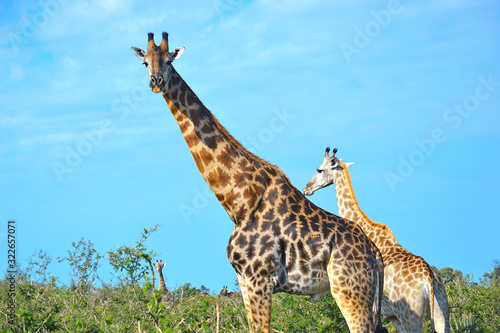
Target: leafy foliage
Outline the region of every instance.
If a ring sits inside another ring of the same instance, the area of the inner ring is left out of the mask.
[[[202,288],[198,288],[191,286],[191,283],[187,283],[176,289],[173,293],[178,297],[183,298],[188,298],[196,295],[203,291],[200,289]],[[202,290],[205,291],[207,290]]]
[[[152,261],[158,255],[152,251],[147,251],[146,242],[149,237],[158,229],[159,225],[156,225],[150,228],[145,228],[141,235],[140,239],[136,242],[135,246],[131,247],[124,245],[114,250],[108,251],[108,258],[110,263],[116,272],[122,272],[125,274],[120,277],[122,283],[135,285],[139,281],[145,277],[148,269],[152,270]]]
[[[500,283],[496,282],[478,284],[474,282],[470,276],[454,280],[447,284],[446,288],[448,295],[450,311],[450,324],[453,332],[467,333],[482,332],[500,332]]]
[[[68,261],[72,269],[72,275],[76,280],[72,280],[72,283],[78,285],[91,285],[98,277],[97,270],[100,265],[99,260],[103,257],[98,254],[94,247],[94,245],[90,240],[86,240],[82,237],[78,243],[72,242],[72,246],[74,247],[74,251],[68,251],[68,257],[59,257],[59,262]]]
[[[68,252],[68,256],[60,259],[69,263],[74,278],[70,286],[60,285],[47,268],[53,259],[43,251],[36,252],[31,258],[26,269],[18,272],[16,283],[16,311],[15,325],[8,325],[5,310],[9,301],[9,282],[6,277],[0,281],[0,332],[27,332],[246,332],[249,328],[240,292],[231,297],[213,296],[205,286],[197,288],[188,283],[172,291],[169,296],[176,298],[176,302],[167,302],[167,292],[156,290],[147,277],[147,269],[156,254],[152,251],[148,251],[145,242],[158,226],[144,230],[139,240],[132,247],[124,246],[108,252],[109,259],[115,269],[124,273],[118,284],[103,284],[98,288],[92,283],[99,279],[96,270],[103,256],[98,254],[90,241],[82,239],[77,243],[72,244],[73,250]],[[498,278],[499,266],[497,261],[492,272],[484,275],[481,283],[475,283],[470,276],[463,277],[461,272],[446,268],[439,271],[447,280],[446,286],[450,308],[450,323],[452,333],[500,332],[500,282]],[[279,294],[273,297],[272,329],[276,332],[348,332],[347,326],[338,308],[330,295],[312,303],[308,297]],[[390,332],[395,332],[394,327],[386,322]]]
[[[496,283],[500,282],[500,260],[494,260],[494,264],[493,271],[490,273],[484,273],[483,277],[484,279],[484,281],[483,282],[487,284],[490,283]]]
[[[37,281],[41,283],[46,283],[51,280],[51,276],[48,270],[48,266],[52,261],[52,257],[44,251],[40,250],[34,253],[28,260],[29,261],[27,267],[24,271],[24,274],[27,280],[32,280]]]
[[[274,329],[284,332],[349,332],[347,325],[339,309],[335,303],[332,296],[328,295],[315,302],[311,302],[308,297],[290,295],[288,294],[278,294],[273,299],[272,325]]]
[[[444,283],[446,283],[459,279],[463,278],[463,273],[459,270],[455,270],[450,267],[445,267],[439,270],[437,268],[433,267],[434,269],[438,274],[441,278]]]

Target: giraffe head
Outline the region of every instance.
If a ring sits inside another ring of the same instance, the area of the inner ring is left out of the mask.
[[[334,149],[331,156],[329,155],[330,147],[327,147],[325,153],[324,159],[321,165],[317,168],[317,172],[303,190],[305,195],[312,195],[316,191],[322,188],[326,187],[335,183],[336,175],[339,172],[343,170],[343,165],[347,167],[355,163],[349,163],[343,164],[341,160],[336,157],[335,155],[338,150],[339,149],[335,148]]]
[[[180,58],[184,51],[184,47],[176,48],[173,52],[169,53],[168,40],[168,33],[164,32],[162,34],[162,40],[159,46],[156,46],[153,33],[148,33],[148,41],[147,52],[145,52],[140,48],[132,47],[132,52],[141,60],[142,60],[148,71],[150,80],[150,87],[153,92],[157,93],[167,88],[172,70],[172,62],[177,59]]]

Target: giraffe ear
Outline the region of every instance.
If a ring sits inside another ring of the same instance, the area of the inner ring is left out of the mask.
[[[135,47],[131,47],[132,51],[136,56],[138,58],[143,61],[145,61],[144,60],[146,53],[141,48]]]
[[[174,50],[170,55],[171,55],[171,61],[173,61],[179,59],[182,55],[184,53],[185,49],[184,47],[179,47],[175,49]]]
[[[351,166],[352,165],[356,164],[356,162],[347,162],[349,163],[345,163],[346,167],[347,168]]]
[[[334,159],[331,159],[330,164],[331,165],[329,165],[331,169],[332,169],[338,166],[338,162],[336,158],[332,158]]]

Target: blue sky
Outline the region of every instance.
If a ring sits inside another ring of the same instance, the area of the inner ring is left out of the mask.
[[[226,246],[233,224],[200,175],[177,126],[162,97],[149,91],[146,69],[130,50],[131,46],[146,48],[147,32],[154,32],[159,43],[163,30],[169,32],[171,47],[186,46],[185,54],[173,64],[179,73],[231,134],[253,152],[283,169],[295,186],[302,189],[315,172],[327,146],[340,148],[337,155],[347,162],[358,162],[349,170],[360,206],[371,219],[388,225],[404,247],[440,268],[448,266],[481,277],[500,256],[500,179],[498,170],[500,137],[500,5],[494,1],[281,1],[256,1],[241,3],[235,0],[142,2],[136,1],[51,1],[0,2],[0,129],[1,247],[6,255],[0,262],[0,271],[6,268],[7,219],[17,219],[18,256],[22,265],[39,248],[54,257],[64,256],[81,237],[92,240],[100,254],[124,244],[132,245],[145,227],[162,224],[148,244],[167,264],[164,271],[171,289],[187,282],[219,291],[223,285],[233,286],[235,275],[226,257]],[[337,213],[334,187],[317,192],[310,200],[328,210]],[[53,261],[48,270],[66,284],[69,280],[70,266]],[[105,282],[111,278],[111,267],[104,261],[100,271]]]

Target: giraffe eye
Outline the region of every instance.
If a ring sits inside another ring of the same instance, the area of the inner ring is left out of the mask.
[[[321,174],[324,170],[320,169],[317,169],[317,172]]]
[[[146,66],[144,67],[148,67],[148,64],[145,62],[142,63]]]

